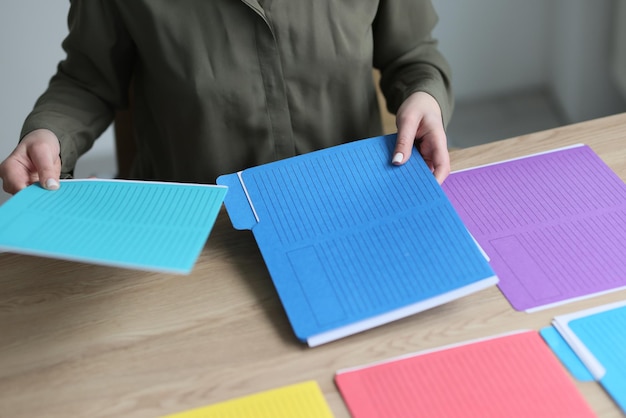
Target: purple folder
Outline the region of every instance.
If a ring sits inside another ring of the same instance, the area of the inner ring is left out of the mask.
[[[570,147],[452,173],[443,185],[444,190],[471,233],[489,257],[492,267],[500,279],[499,288],[515,309],[530,311],[609,291],[620,289],[626,286],[626,185],[586,144]]]

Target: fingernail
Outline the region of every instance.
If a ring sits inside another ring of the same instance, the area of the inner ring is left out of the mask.
[[[392,162],[393,164],[397,164],[401,163],[404,157],[403,153],[397,152],[393,157]]]
[[[53,190],[57,190],[59,187],[59,182],[54,179],[50,178],[46,180],[45,185],[46,189]]]

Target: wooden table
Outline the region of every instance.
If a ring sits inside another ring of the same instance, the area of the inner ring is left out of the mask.
[[[250,231],[234,231],[227,216],[223,211],[191,276],[180,276],[143,272],[12,254],[0,254],[0,417],[156,417],[310,379],[317,380],[336,418],[349,415],[333,382],[335,370],[439,346],[519,329],[538,329],[549,324],[553,316],[626,298],[625,290],[530,314],[513,310],[496,286],[394,323],[315,348],[308,348],[295,339]],[[623,114],[451,152],[453,170],[578,143],[588,143],[622,178],[626,180],[626,114]],[[622,416],[597,382],[576,383],[599,417]]]

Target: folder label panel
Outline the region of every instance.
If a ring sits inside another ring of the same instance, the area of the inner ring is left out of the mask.
[[[325,325],[344,319],[345,315],[337,296],[332,287],[324,270],[323,265],[316,253],[314,247],[309,246],[289,252],[287,255],[309,305],[318,324]]]

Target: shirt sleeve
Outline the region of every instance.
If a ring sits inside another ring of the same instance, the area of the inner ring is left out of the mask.
[[[94,142],[110,124],[113,119],[115,109],[125,107],[128,99],[128,90],[134,62],[134,46],[112,1],[102,0],[72,0],[68,16],[69,32],[62,45],[66,53],[65,59],[59,63],[56,74],[52,77],[46,91],[39,97],[33,109],[24,122],[21,133],[21,138],[35,129],[45,128],[54,132],[60,141],[62,166],[61,173],[64,177],[73,172],[78,157],[90,149]]]
[[[448,63],[439,50],[437,42],[432,36],[432,31],[437,23],[438,17],[430,0],[381,0],[377,16],[373,24],[374,44],[374,66],[381,71],[380,87],[386,99],[388,110],[395,114],[406,98],[417,91],[423,91],[433,96],[440,105],[444,124],[447,125],[453,110],[453,98],[451,86],[451,70]]]

